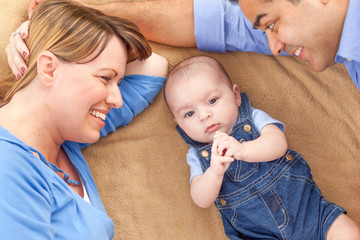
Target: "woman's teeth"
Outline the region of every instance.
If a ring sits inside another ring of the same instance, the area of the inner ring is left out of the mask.
[[[96,111],[91,110],[90,113],[92,115],[98,118],[100,118],[105,121],[106,117],[107,116],[103,113]]]

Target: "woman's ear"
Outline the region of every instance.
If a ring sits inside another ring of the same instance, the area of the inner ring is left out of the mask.
[[[240,92],[239,88],[237,84],[233,84],[233,91],[238,107],[241,105],[241,99]]]
[[[52,53],[48,51],[44,51],[44,52],[40,54],[37,60],[37,72],[38,76],[43,84],[47,86],[51,86],[54,81],[56,70],[58,66],[58,60],[57,56]]]

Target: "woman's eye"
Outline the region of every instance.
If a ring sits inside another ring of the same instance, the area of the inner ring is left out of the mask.
[[[101,76],[102,79],[106,81],[110,81],[112,79],[109,77],[105,76]]]
[[[219,98],[214,98],[210,100],[209,103],[210,104],[214,104],[218,99]]]
[[[187,118],[191,117],[194,113],[194,111],[191,111],[185,114],[185,118]]]

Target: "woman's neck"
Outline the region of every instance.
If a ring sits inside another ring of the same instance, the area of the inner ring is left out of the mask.
[[[31,96],[27,96],[26,92],[20,91],[11,99],[11,101],[0,109],[0,125],[5,128],[23,142],[41,152],[47,160],[47,161],[55,163],[63,140],[59,137],[57,137],[54,130],[55,128],[54,124],[51,119],[51,115],[44,104],[46,101],[37,99],[39,98],[32,99]]]

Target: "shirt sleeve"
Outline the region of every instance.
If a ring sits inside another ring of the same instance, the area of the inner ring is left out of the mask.
[[[165,81],[165,77],[150,76],[142,75],[130,75],[124,77],[124,79],[120,81],[119,87],[123,100],[123,106],[119,109],[113,109],[107,114],[105,122],[105,126],[101,129],[100,133],[100,137],[106,136],[108,134],[115,131],[117,127],[123,126],[131,122],[133,118],[147,108],[161,89]],[[80,144],[82,148],[90,144]]]
[[[277,126],[284,132],[285,130],[285,125],[281,122],[269,116],[267,113],[263,111],[252,107],[252,115],[254,122],[255,125],[259,132],[261,132],[262,128],[269,124],[273,124]]]
[[[252,24],[243,14],[237,2],[231,2],[227,0],[194,0],[194,11],[195,35],[198,49],[204,51],[220,52],[233,51],[249,51],[267,54],[272,54],[269,48],[266,34],[262,31],[254,28]]]
[[[0,156],[0,191],[1,195],[0,200],[0,239],[25,239],[48,240],[55,239],[54,230],[51,225],[51,205],[52,203],[51,188],[48,184],[49,179],[41,175],[41,171],[37,171],[35,164],[36,160],[30,158],[24,154],[13,151],[7,151],[5,155]]]
[[[186,153],[187,164],[189,165],[190,169],[190,184],[192,181],[193,177],[203,174],[203,171],[199,160],[196,153],[196,149],[194,147],[190,147],[187,154]]]

